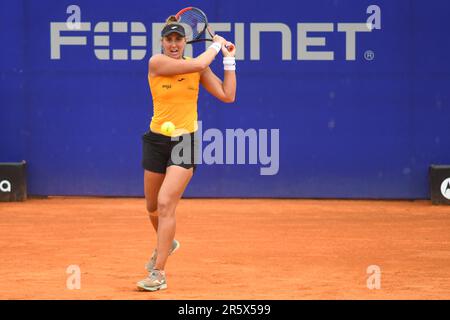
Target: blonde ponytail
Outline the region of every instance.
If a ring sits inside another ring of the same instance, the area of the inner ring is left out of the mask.
[[[173,15],[169,16],[166,20],[166,25],[170,25],[171,24],[176,23],[178,22],[177,18]]]

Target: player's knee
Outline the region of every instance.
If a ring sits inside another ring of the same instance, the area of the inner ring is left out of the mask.
[[[155,203],[147,203],[147,204],[146,208],[149,215],[151,216],[155,216],[155,212],[157,212],[157,204]]]
[[[158,210],[153,210],[155,211],[148,211],[148,214],[150,218],[155,217],[159,217],[159,213]]]
[[[171,197],[160,196],[158,199],[157,209],[160,215],[160,216],[165,217],[170,216],[171,212],[172,202],[170,198]]]

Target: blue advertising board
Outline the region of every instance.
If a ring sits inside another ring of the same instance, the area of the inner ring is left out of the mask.
[[[223,135],[223,162],[218,153],[214,165],[203,160],[185,193],[185,197],[239,197],[415,199],[428,197],[428,167],[432,164],[450,164],[450,70],[447,14],[450,8],[449,1],[380,0],[376,1],[326,0],[306,1],[282,0],[275,2],[250,0],[246,1],[191,1],[189,5],[202,8],[217,32],[237,45],[237,100],[231,104],[221,103],[202,89],[199,95],[198,111],[201,122],[203,153],[212,141],[211,136]],[[187,5],[185,1],[130,0],[126,1],[80,0],[76,2],[48,0],[1,0],[0,8],[0,162],[27,160],[29,195],[81,195],[142,196],[141,137],[148,128],[152,113],[152,102],[147,80],[149,57],[160,50],[159,32],[166,18]],[[239,154],[238,146],[226,145],[227,133],[246,132],[245,154]],[[70,30],[67,23],[79,9],[81,24]],[[187,54],[199,55],[205,48],[205,43],[192,45]],[[221,58],[216,58],[211,67],[216,74],[223,75]],[[234,157],[228,153],[235,147]]]

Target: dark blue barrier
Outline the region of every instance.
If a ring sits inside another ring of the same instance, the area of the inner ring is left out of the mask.
[[[199,116],[204,130],[217,127],[224,135],[227,129],[268,129],[279,129],[279,165],[275,175],[261,175],[261,158],[254,164],[247,164],[201,165],[185,194],[189,197],[414,198],[428,198],[427,175],[429,164],[450,164],[450,68],[447,14],[450,8],[449,1],[382,0],[374,1],[327,0],[307,1],[282,0],[276,2],[227,0],[223,1],[191,1],[191,5],[201,7],[211,20],[231,30],[218,32],[245,48],[237,61],[238,92],[235,104],[222,104],[202,90],[199,97]],[[148,126],[151,116],[151,100],[147,80],[147,63],[158,40],[152,34],[167,16],[187,5],[185,1],[78,1],[33,1],[1,0],[0,6],[0,163],[27,160],[29,195],[142,195],[141,136]],[[342,31],[348,23],[365,23],[369,16],[366,9],[374,3],[381,8],[381,30],[355,33],[355,60],[351,60],[351,33]],[[330,32],[311,32],[307,36],[327,39],[324,47],[307,47],[309,52],[326,51],[334,60],[312,60],[310,55],[303,52],[305,41],[301,36],[306,27],[305,23],[320,23]],[[55,23],[65,23],[68,17],[66,10],[71,3],[80,6],[83,30],[57,32]],[[261,32],[259,51],[256,46],[256,29],[269,27],[282,30],[286,40],[282,46],[282,32]],[[113,60],[113,49],[126,49],[127,60]],[[95,35],[110,36],[110,47],[98,46]],[[127,33],[113,33],[114,22],[126,22]],[[87,44],[57,46],[57,41],[70,38]],[[144,36],[147,44],[131,46],[131,36]],[[222,74],[221,58],[211,65],[215,73]],[[99,60],[100,50],[106,48],[111,55],[109,60]],[[193,54],[198,54],[203,45],[195,45]],[[100,29],[109,25],[109,32]]]

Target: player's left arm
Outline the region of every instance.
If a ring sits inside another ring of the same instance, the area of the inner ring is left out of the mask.
[[[220,100],[226,103],[231,103],[235,101],[236,89],[236,75],[235,71],[231,70],[224,70],[224,79],[223,81],[213,73],[209,66],[201,74],[200,82],[207,91],[215,97]],[[233,48],[230,52],[226,48],[222,48],[222,52],[225,57],[234,57],[236,49],[233,44]]]

